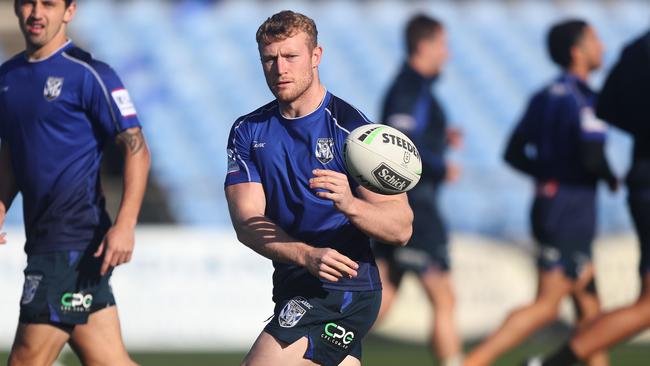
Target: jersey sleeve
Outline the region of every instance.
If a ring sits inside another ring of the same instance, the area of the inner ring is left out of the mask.
[[[581,140],[591,141],[604,142],[606,138],[607,127],[606,123],[597,117],[592,107],[582,107],[579,112],[580,130]]]
[[[252,139],[245,126],[242,121],[238,121],[234,125],[231,130],[228,140],[227,147],[227,172],[225,180],[225,187],[239,183],[256,182],[261,183],[261,179],[255,163],[251,159]]]
[[[537,172],[535,161],[536,161],[536,149],[529,144],[529,134],[528,132],[529,126],[537,124],[537,120],[542,114],[542,105],[544,100],[544,96],[540,94],[533,97],[527,106],[524,114],[514,129],[507,143],[504,155],[504,160],[512,167],[525,174],[535,177]]]
[[[130,97],[129,93],[113,69],[102,63],[97,62],[91,66],[90,73],[86,75],[86,81],[84,89],[84,99],[85,105],[94,123],[110,137],[114,137],[126,129],[137,127],[141,127],[135,107]]]

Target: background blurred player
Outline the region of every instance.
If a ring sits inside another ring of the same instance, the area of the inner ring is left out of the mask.
[[[128,94],[114,71],[67,40],[66,30],[75,13],[77,3],[72,0],[17,0],[14,5],[26,43],[26,50],[0,66],[0,227],[17,192],[22,192],[27,242],[25,248],[28,258],[20,312],[20,321],[9,361],[10,365],[51,365],[67,341],[86,365],[132,365],[121,338],[117,311],[109,281],[113,267],[130,261],[134,245],[134,231],[146,184],[150,159],[135,111]],[[100,183],[99,168],[105,143],[116,139],[123,146],[125,154],[124,189],[123,199],[114,226],[106,211]],[[3,233],[0,237],[0,244],[7,242]]]
[[[578,329],[599,314],[600,307],[596,292],[591,261],[591,245],[595,234],[597,181],[604,179],[613,191],[617,189],[617,182],[608,165],[604,152],[606,125],[595,117],[594,108],[597,96],[586,83],[590,74],[601,66],[603,47],[593,28],[581,20],[569,20],[552,26],[548,36],[548,46],[551,59],[564,70],[562,75],[533,97],[523,118],[514,130],[504,158],[510,165],[533,178],[536,184],[536,192],[531,215],[533,235],[540,245],[538,294],[534,302],[512,312],[498,330],[471,352],[466,359],[466,366],[489,365],[500,355],[520,343],[536,330],[556,320],[559,306],[563,297],[571,293],[577,307]],[[589,359],[589,365],[608,365],[606,354],[597,354]]]
[[[347,173],[343,160],[343,143],[350,130],[369,122],[359,111],[327,91],[319,80],[318,69],[323,51],[317,42],[317,29],[312,19],[289,10],[272,15],[259,28],[256,37],[263,69],[267,83],[276,100],[237,120],[232,128],[228,144],[229,163],[225,186],[232,222],[240,241],[258,253],[272,260],[275,268],[273,299],[276,304],[273,318],[258,338],[244,361],[243,365],[360,365],[362,340],[374,322],[381,303],[381,284],[370,246],[368,236],[397,245],[404,245],[411,236],[412,214],[405,195],[385,196],[373,193],[355,183]]]
[[[461,344],[456,327],[454,314],[455,298],[451,280],[447,230],[438,209],[437,198],[439,188],[443,181],[454,181],[458,178],[460,171],[458,166],[445,160],[444,155],[447,145],[459,147],[461,136],[457,130],[448,130],[444,112],[432,92],[432,85],[440,73],[448,57],[447,37],[445,29],[439,21],[425,15],[416,15],[407,23],[405,35],[408,58],[386,95],[383,106],[382,121],[402,131],[414,141],[423,159],[423,175],[417,186],[408,193],[409,202],[414,212],[413,235],[407,247],[401,248],[378,243],[374,247],[383,287],[383,296],[379,319],[383,318],[393,302],[397,288],[405,271],[410,270],[416,273],[435,309],[431,347],[444,365],[460,365]]]
[[[642,283],[642,290],[636,302],[626,307],[607,313],[601,314],[598,319],[579,331],[568,343],[545,361],[529,364],[569,366],[590,358],[594,354],[626,339],[649,327],[650,327],[650,144],[648,140],[650,136],[650,111],[648,105],[650,98],[650,31],[633,42],[625,48],[618,62],[610,73],[597,104],[597,116],[631,134],[634,138],[633,163],[626,181],[629,191],[628,202],[640,243],[641,258],[639,267]]]

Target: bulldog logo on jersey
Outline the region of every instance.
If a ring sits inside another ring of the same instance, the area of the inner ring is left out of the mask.
[[[59,97],[61,93],[64,80],[64,78],[60,77],[49,77],[46,82],[44,89],[44,96],[47,101],[52,101]]]
[[[332,148],[334,144],[333,138],[318,138],[315,153],[316,158],[323,164],[326,164],[333,160],[333,153]]]

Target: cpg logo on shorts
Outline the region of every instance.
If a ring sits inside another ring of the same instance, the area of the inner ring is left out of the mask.
[[[93,296],[91,294],[75,293],[64,293],[61,298],[61,310],[65,312],[89,312],[92,305],[93,300]]]
[[[347,350],[349,346],[354,339],[355,335],[353,331],[348,331],[344,328],[336,323],[330,322],[325,325],[324,329],[324,333],[321,334],[321,338],[326,341],[332,344]]]

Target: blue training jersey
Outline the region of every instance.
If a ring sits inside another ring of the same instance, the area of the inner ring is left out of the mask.
[[[318,197],[308,184],[314,169],[327,169],[347,174],[353,193],[358,186],[346,169],[343,158],[343,145],[348,134],[357,127],[370,123],[362,113],[342,100],[327,92],[320,106],[308,115],[293,119],[284,118],[280,113],[277,101],[272,102],[247,115],[241,117],[233,124],[228,143],[228,171],[225,181],[226,186],[248,182],[257,182],[263,185],[266,201],[265,215],[294,238],[316,247],[330,247],[359,263],[358,276],[352,279],[343,278],[336,282],[321,281],[301,266],[274,262],[274,296],[292,291],[322,288],[341,290],[362,291],[380,289],[380,281],[368,237],[352,224],[347,217],[335,208],[332,201]]]
[[[418,73],[406,62],[390,87],[384,99],[382,113],[382,122],[399,130],[408,136],[415,144],[422,158],[423,168],[423,175],[418,185],[412,189],[416,190],[423,189],[425,185],[433,184],[438,185],[443,181],[446,174],[446,168],[444,156],[447,145],[446,140],[447,121],[444,111],[432,91],[432,87],[438,76],[427,78]]]
[[[513,133],[513,139],[518,139],[524,143],[523,152],[528,163],[526,171],[540,182],[552,180],[566,184],[584,186],[594,190],[599,177],[584,164],[584,144],[592,142],[605,144],[607,125],[596,117],[594,111],[597,95],[587,84],[569,73],[565,73],[533,96],[523,117]]]
[[[140,126],[128,93],[114,71],[107,65],[94,59],[87,53],[69,42],[48,58],[34,62],[29,61],[23,52],[0,66],[0,142],[10,145],[12,165],[18,188],[23,196],[25,230],[27,239],[25,250],[28,255],[69,250],[84,250],[90,245],[97,245],[111,225],[101,189],[99,172],[104,144],[108,141],[114,141],[118,133],[128,128]]]

